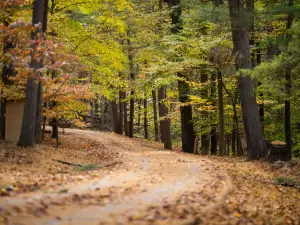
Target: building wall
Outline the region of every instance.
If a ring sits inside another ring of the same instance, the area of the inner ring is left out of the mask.
[[[24,104],[24,100],[19,100],[17,101],[10,101],[6,103],[6,121],[5,140],[8,142],[16,143],[18,142],[21,131],[22,122],[23,118]]]

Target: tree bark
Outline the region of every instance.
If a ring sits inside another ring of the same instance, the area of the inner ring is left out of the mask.
[[[183,151],[192,154],[194,149],[194,142],[195,136],[193,127],[192,116],[192,107],[188,105],[184,105],[180,107],[181,119],[181,125],[182,145]],[[179,34],[183,27],[182,26],[181,13],[182,15],[181,4],[181,0],[168,0],[168,4],[171,9],[171,13],[170,15],[172,23],[171,34]],[[186,104],[189,100],[189,85],[185,82],[188,78],[186,74],[181,73],[177,73],[179,78],[178,83],[179,99],[181,103]]]
[[[119,121],[120,133],[123,134],[124,127],[123,123],[124,125],[123,121],[124,115],[123,116],[124,109],[124,105],[123,107],[124,103],[122,102],[123,100],[123,93],[121,90],[119,93]]]
[[[207,133],[201,135],[201,145],[200,149],[201,155],[207,155],[209,152],[209,137]],[[201,74],[201,83],[206,83],[208,80],[208,75],[204,73],[205,74]],[[206,88],[205,90],[201,90],[201,97],[203,98],[207,98],[208,96],[208,91]],[[206,112],[202,112],[201,115],[203,117],[208,117],[208,113]]]
[[[106,97],[102,96],[101,101],[101,129],[104,130],[105,122],[105,98]]]
[[[286,96],[287,96],[285,100],[285,140],[286,144],[287,160],[291,160],[292,158],[292,141],[291,122],[291,102],[290,102],[292,83],[292,68],[287,68],[285,74],[286,83],[285,88]],[[288,30],[292,27],[293,19],[294,18],[293,14],[289,13],[287,20],[287,30]],[[294,0],[288,0],[288,4],[291,8],[294,4]]]
[[[139,99],[138,102],[138,119],[137,128],[137,132],[140,133],[141,123],[141,107],[142,109],[141,105],[141,101],[143,100]]]
[[[249,36],[246,26],[245,9],[243,0],[229,0],[229,8],[231,21],[232,35],[234,47],[236,55],[236,61],[237,71],[238,69],[240,74],[239,79],[239,86],[242,110],[244,124],[246,136],[248,151],[248,160],[254,160],[262,158],[264,156],[266,148],[263,135],[255,93],[255,88],[254,81],[242,71],[239,69],[252,69],[251,61],[250,57]]]
[[[144,101],[144,137],[145,139],[149,139],[148,124],[148,118],[147,103],[147,97],[145,92]]]
[[[164,148],[167,149],[172,150],[172,143],[170,125],[170,119],[166,118],[167,114],[168,114],[168,110],[164,102],[163,102],[166,98],[166,91],[165,87],[161,87],[163,88],[159,88],[158,94],[159,106],[160,117],[164,117],[165,118],[161,119],[161,131],[163,139],[164,144]]]
[[[11,60],[6,59],[3,63],[2,70],[2,75],[1,79],[4,85],[11,85],[12,83],[13,82],[9,80],[9,77],[14,76],[16,75],[16,71],[14,69]],[[5,139],[6,119],[6,98],[5,100],[2,96],[1,99],[1,113],[0,117],[1,129],[0,131],[1,139]],[[10,39],[11,37],[4,39],[3,50],[3,55],[10,52],[14,47],[15,49],[15,44],[13,40]],[[7,26],[10,24],[6,23],[5,26]],[[9,63],[5,62],[8,61]]]
[[[166,112],[164,110],[164,105],[163,101],[165,100],[164,98],[166,90],[165,91],[165,87],[160,87],[158,90],[158,102],[159,112],[160,124],[159,128],[160,126],[160,138],[161,142],[164,142],[164,136],[163,132],[164,128],[163,125],[164,127],[163,121],[164,120],[160,119],[166,116]]]
[[[43,112],[37,111],[41,108],[38,102],[40,98],[38,95],[39,86],[36,77],[41,76],[36,71],[42,67],[42,60],[37,60],[33,57],[35,53],[36,43],[33,46],[31,66],[34,71],[34,76],[28,78],[26,86],[26,95],[24,109],[22,127],[18,145],[23,146],[33,146],[36,142],[36,129],[37,115],[39,115]],[[45,0],[35,0],[33,3],[33,7],[32,24],[35,25],[44,23],[45,7]],[[37,40],[41,37],[37,34],[42,33],[43,29],[41,26],[40,28],[33,32],[32,33],[32,40]]]
[[[155,137],[155,141],[158,141],[159,139],[158,125],[157,110],[157,106],[156,93],[155,89],[152,89],[152,93],[153,105],[154,121],[154,129]]]
[[[132,138],[133,138],[134,128],[134,102],[135,104],[134,97],[135,93],[133,87],[131,87],[130,98],[130,112],[129,119],[129,131],[128,136]],[[133,82],[135,78],[133,62],[133,57],[131,43],[129,39],[128,41],[128,56],[129,62],[130,74],[130,78],[131,82]]]
[[[124,118],[124,131],[126,136],[129,136],[129,129],[128,114],[128,103],[125,101],[123,105],[124,107],[124,112],[123,110]],[[126,99],[126,92],[124,92],[123,95],[124,99]]]
[[[194,147],[194,141],[195,137],[192,120],[192,107],[188,105],[184,105],[180,107],[181,117],[181,125],[182,145],[183,151],[189,153],[193,153]],[[178,83],[179,97],[180,103],[184,104],[188,102],[189,98],[188,96],[189,92],[189,88],[188,84],[184,81],[179,80]],[[185,76],[181,76],[181,78],[185,78]]]
[[[224,109],[223,92],[223,88],[222,75],[220,71],[218,69],[217,73],[218,87],[218,102],[219,120],[219,155],[221,156],[225,155],[226,152],[225,147],[225,136],[224,117]]]
[[[218,126],[214,123],[212,124],[211,133],[211,155],[216,155],[217,153],[217,141],[216,126]],[[215,102],[216,94],[216,73],[212,73],[211,78],[211,98],[213,98],[213,106],[216,106],[216,100]]]

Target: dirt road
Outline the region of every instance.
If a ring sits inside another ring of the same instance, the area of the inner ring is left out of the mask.
[[[13,225],[67,225],[142,224],[173,224],[194,225],[198,224],[213,225],[265,225],[300,224],[300,194],[297,188],[279,186],[274,183],[275,178],[279,176],[293,176],[297,178],[300,164],[294,162],[292,167],[285,165],[281,168],[274,169],[272,165],[265,162],[245,162],[243,158],[224,157],[212,158],[163,150],[160,143],[144,140],[127,138],[123,136],[107,133],[78,130],[67,130],[67,136],[61,136],[62,146],[59,151],[52,147],[56,143],[48,142],[44,145],[24,149],[6,146],[0,148],[0,183],[6,181],[21,189],[8,196],[0,197],[0,224]],[[52,161],[53,158],[79,163],[90,163],[103,164],[117,162],[114,166],[90,171],[78,171],[67,165],[63,165]]]
[[[11,216],[6,216],[5,224],[26,224],[49,225],[76,224],[129,224],[144,224],[162,223],[167,224],[184,224],[195,220],[194,214],[183,212],[177,212],[172,209],[172,205],[182,204],[188,201],[208,209],[212,207],[224,198],[230,189],[230,182],[226,174],[219,171],[209,160],[184,154],[174,153],[161,149],[157,149],[157,145],[153,146],[153,142],[130,139],[112,134],[88,131],[68,130],[69,133],[100,142],[108,150],[122,155],[118,168],[99,179],[87,182],[73,184],[71,183],[66,186],[48,193],[43,192],[31,194],[19,195],[15,197],[8,197],[0,199],[0,208],[11,212]],[[158,209],[165,207],[163,215]],[[67,193],[60,193],[62,189]],[[100,169],[97,173],[103,173]]]

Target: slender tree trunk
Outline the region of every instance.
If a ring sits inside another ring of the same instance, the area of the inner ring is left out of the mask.
[[[211,155],[216,155],[217,153],[217,139],[216,128],[216,124],[213,122],[211,130]],[[212,73],[211,78],[211,96],[214,100],[213,101],[213,106],[216,106],[216,100],[215,102],[216,94],[216,73]]]
[[[164,110],[164,106],[163,104],[165,92],[166,92],[165,87],[160,87],[158,90],[158,102],[159,112],[160,124],[159,128],[160,126],[160,138],[161,142],[164,142],[163,125],[163,121],[162,119],[165,115],[166,117]]]
[[[147,103],[147,97],[145,92],[144,101],[144,137],[145,139],[149,139],[148,124],[148,118]]]
[[[166,118],[167,114],[168,114],[168,110],[164,102],[163,102],[166,98],[166,91],[165,87],[161,87],[163,88],[159,88],[158,94],[159,106],[159,111],[160,117],[164,117],[164,119],[161,119],[161,131],[163,139],[164,144],[164,148],[167,149],[172,150],[172,143],[170,125],[170,119]]]
[[[39,111],[37,115],[37,110],[40,109],[38,102],[39,97],[38,94],[39,85],[37,84],[37,80],[33,77],[29,77],[27,81],[26,88],[26,94],[24,110],[22,126],[21,132],[18,144],[21,146],[30,146],[36,144],[36,128],[37,116],[40,112]],[[33,9],[32,24],[35,25],[44,23],[45,4],[45,0],[35,0],[33,3]],[[36,60],[33,56],[35,52],[36,45],[34,43],[33,48],[31,66],[33,68],[35,75],[40,76],[36,71],[42,67],[42,60]],[[32,40],[36,40],[40,38],[38,34],[42,33],[43,29],[36,29],[36,31],[32,32]]]
[[[244,2],[243,0],[229,0],[229,6],[231,22],[233,43],[236,54],[236,61],[237,71],[238,69],[240,74],[239,81],[239,86],[242,110],[244,124],[246,136],[248,151],[248,160],[254,160],[262,158],[264,156],[266,148],[263,135],[255,93],[255,88],[254,81],[248,76],[244,75],[240,69],[252,69],[250,57],[249,36],[246,27],[246,22],[247,22],[245,13]]]
[[[127,107],[128,105],[126,101],[125,101],[123,105],[124,107],[124,113],[123,111],[124,117],[124,127],[125,135],[128,136],[129,136],[129,129],[128,114],[128,107]],[[126,92],[123,93],[124,99],[126,99]]]
[[[220,71],[218,69],[217,73],[218,87],[218,102],[219,120],[219,155],[221,156],[225,155],[225,136],[224,117],[224,107],[223,94],[222,75]]]
[[[139,99],[138,102],[138,121],[137,128],[137,132],[140,133],[141,121],[141,99]]]
[[[42,96],[43,92],[43,86],[41,81],[39,81],[38,86],[37,106],[36,124],[35,133],[36,143],[40,144],[42,141],[43,140],[42,136],[43,114],[42,116],[43,111],[43,100]],[[42,31],[45,33],[47,29],[48,17],[48,0],[44,0],[43,14]]]
[[[124,110],[124,105],[123,107],[124,103],[122,102],[123,100],[123,92],[120,91],[119,94],[119,121],[120,133],[123,134],[124,127],[123,123],[124,125],[123,121],[124,115],[123,116]]]
[[[262,130],[264,131],[264,105],[263,101],[260,105],[259,103],[259,113],[262,126]],[[259,43],[257,44],[256,59],[256,64],[259,65],[261,64],[261,53],[259,45]],[[263,100],[263,94],[262,91],[259,95]],[[261,86],[261,84],[259,81],[258,86]]]
[[[236,156],[236,132],[233,124],[232,135],[231,133],[232,141],[232,152],[233,156]]]
[[[105,102],[105,98],[106,97],[102,96],[101,101],[101,129],[104,130],[105,122],[105,104],[106,106]]]
[[[291,160],[292,158],[292,141],[291,122],[291,104],[290,99],[291,95],[292,79],[292,68],[287,68],[285,74],[286,83],[285,88],[286,96],[287,96],[285,100],[285,137],[287,152],[287,160]],[[293,14],[289,13],[287,21],[287,30],[288,30],[292,27],[293,19]],[[288,4],[291,8],[294,4],[294,0],[289,0],[288,3]]]
[[[200,149],[201,155],[207,155],[209,152],[209,135],[206,133],[201,135],[201,147]],[[208,75],[204,73],[205,74],[201,74],[201,83],[206,83],[208,80]],[[207,98],[208,96],[208,90],[206,89],[201,91],[201,97],[203,98]],[[208,118],[208,113],[206,112],[202,112],[202,117]]]
[[[134,97],[135,93],[133,87],[131,87],[130,98],[130,107],[129,124],[129,132],[128,136],[132,138],[133,137],[134,129],[134,102],[135,104]],[[128,56],[129,62],[130,74],[130,78],[131,82],[133,82],[135,78],[133,62],[133,56],[131,44],[130,40],[128,40]]]
[[[154,129],[155,137],[155,141],[158,141],[159,139],[158,125],[157,110],[157,106],[156,93],[155,89],[152,89],[152,93],[153,105],[154,121]]]

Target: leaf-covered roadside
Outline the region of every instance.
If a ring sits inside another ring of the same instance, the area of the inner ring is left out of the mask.
[[[61,145],[59,149],[56,149],[55,139],[47,136],[44,144],[36,147],[28,148],[15,147],[15,146],[7,144],[1,144],[0,153],[0,161],[1,165],[0,170],[0,187],[3,188],[11,186],[14,186],[14,191],[9,192],[2,191],[1,194],[4,195],[14,196],[20,193],[37,191],[38,190],[50,190],[63,188],[63,186],[73,182],[79,182],[91,180],[101,177],[106,173],[105,170],[100,174],[96,171],[86,171],[76,170],[71,166],[63,164],[53,161],[53,159],[60,160],[64,160],[85,165],[93,165],[99,167],[109,162],[114,162],[114,160],[118,160],[119,156],[117,153],[107,151],[106,147],[100,143],[89,139],[85,139],[79,136],[63,135],[60,138]]]

